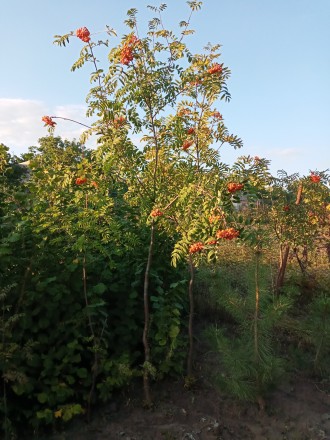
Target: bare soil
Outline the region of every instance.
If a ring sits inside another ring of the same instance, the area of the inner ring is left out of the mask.
[[[281,386],[267,398],[265,410],[260,411],[257,405],[238,402],[231,398],[222,395],[212,387],[202,376],[193,389],[187,390],[181,381],[165,381],[154,385],[153,390],[155,404],[153,409],[145,410],[142,405],[142,389],[138,384],[123,392],[113,402],[102,408],[94,411],[92,422],[88,424],[82,420],[75,422],[68,430],[50,437],[53,440],[230,440],[320,440],[330,439],[330,400],[329,383],[325,381],[318,383],[310,379],[296,377],[295,381]]]
[[[90,424],[83,419],[77,419],[68,427],[64,425],[63,430],[52,436],[48,436],[39,440],[330,440],[330,378],[323,380],[297,374],[286,379],[272,392],[266,397],[264,409],[260,411],[260,404],[243,402],[224,394],[211,383],[210,374],[218,365],[204,338],[196,340],[195,352],[196,360],[194,365],[196,381],[190,389],[186,388],[184,379],[169,379],[151,384],[154,403],[153,409],[144,409],[143,404],[142,378],[123,390],[107,405],[94,409]]]

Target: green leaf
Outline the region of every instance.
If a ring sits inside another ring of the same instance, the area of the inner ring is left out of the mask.
[[[92,290],[93,290],[94,293],[98,294],[102,294],[107,290],[107,286],[103,283],[98,283],[97,285],[93,286]]]
[[[180,328],[177,326],[173,326],[173,324],[170,328],[169,335],[172,339],[176,338],[178,335],[180,331]]]
[[[77,374],[79,378],[86,378],[88,376],[88,372],[87,369],[83,368],[79,368],[78,370],[77,368]]]
[[[9,236],[8,241],[12,243],[16,242],[20,240],[21,236],[19,233],[13,233]]]
[[[44,392],[43,393],[39,393],[37,396],[38,401],[43,404],[47,402],[48,400],[48,394]]]

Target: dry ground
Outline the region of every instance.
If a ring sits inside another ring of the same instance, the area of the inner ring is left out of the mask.
[[[192,390],[186,390],[180,381],[167,381],[152,387],[156,406],[151,410],[142,409],[142,391],[139,384],[123,393],[106,406],[94,411],[92,422],[87,425],[83,420],[77,421],[67,430],[48,438],[54,440],[227,440],[319,440],[330,439],[330,395],[328,382],[317,383],[309,379],[296,378],[294,382],[283,385],[268,397],[265,411],[260,411],[256,405],[239,403],[233,399],[221,395],[206,381],[201,379]]]

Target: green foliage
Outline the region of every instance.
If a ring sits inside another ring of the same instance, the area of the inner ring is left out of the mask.
[[[183,364],[185,360],[186,344],[186,330],[184,322],[184,318],[186,314],[187,300],[186,295],[187,285],[187,281],[183,280],[176,282],[170,284],[168,290],[164,291],[164,285],[161,279],[157,278],[157,284],[155,288],[157,294],[150,297],[151,303],[151,336],[153,349],[152,352],[152,359],[153,363],[156,367],[158,378],[162,378],[166,375],[178,375],[183,373]]]
[[[315,353],[314,364],[316,369],[322,369],[322,365],[329,367],[328,356],[330,348],[330,300],[329,295],[324,294],[314,299],[307,310],[307,318],[301,323],[301,327],[306,336],[306,339],[315,347]]]
[[[329,377],[329,363],[330,341],[329,337],[330,329],[330,311],[329,307],[330,301],[328,291],[321,291],[316,297],[312,298],[310,302],[303,307],[298,305],[294,314],[291,315],[286,324],[285,328],[291,335],[292,342],[290,348],[294,352],[292,356],[294,368],[303,368],[307,371],[325,378]]]
[[[214,349],[220,354],[220,367],[215,379],[217,385],[223,390],[241,400],[246,400],[258,402],[263,398],[271,386],[277,382],[283,373],[283,362],[279,357],[275,355],[270,343],[269,335],[258,339],[260,349],[257,361],[255,361],[255,356],[252,335],[248,334],[243,338],[228,339],[222,331],[216,328],[211,331],[210,335]]]
[[[282,298],[276,300],[269,291],[269,279],[266,275],[268,270],[267,266],[262,267],[256,284],[253,261],[249,265],[236,262],[235,268],[225,263],[224,267],[218,271],[217,277],[213,278],[210,292],[216,305],[225,312],[230,324],[225,327],[216,325],[210,328],[207,332],[212,348],[218,356],[219,364],[219,371],[214,374],[215,382],[223,389],[241,399],[246,400],[256,401],[262,406],[263,398],[271,386],[277,382],[283,373],[284,369],[284,360],[277,353],[275,330],[287,313],[290,303]],[[260,296],[256,297],[256,288]]]
[[[140,323],[138,293],[140,282],[132,269],[138,260],[140,240],[144,234],[132,224],[133,210],[123,208],[125,204],[120,193],[120,186],[116,190],[116,203],[108,194],[115,191],[113,183],[103,179],[99,166],[89,153],[76,144],[64,143],[58,138],[43,138],[39,148],[33,149],[31,164],[32,173],[29,180],[17,183],[25,190],[24,206],[19,213],[21,218],[19,222],[6,211],[1,244],[1,282],[3,286],[11,279],[10,296],[7,287],[2,294],[2,341],[0,353],[2,375],[6,384],[6,392],[0,409],[6,418],[6,427],[27,421],[31,425],[38,426],[44,423],[53,423],[61,407],[63,420],[68,420],[76,414],[86,411],[89,395],[95,381],[108,383],[104,388],[96,387],[96,392],[102,400],[110,397],[113,389],[127,382],[128,375],[123,365],[130,371],[133,363],[137,360],[138,335]],[[97,188],[93,186],[79,187],[74,181],[82,175],[99,182]],[[84,270],[88,274],[85,299],[83,277]],[[24,409],[28,400],[30,409]],[[10,210],[10,204],[3,207]]]
[[[273,226],[278,240],[282,243],[288,243],[294,247],[305,246],[310,249],[312,248],[316,237],[321,235],[323,241],[324,230],[327,226],[329,221],[329,217],[326,211],[327,204],[329,203],[329,176],[326,170],[317,174],[320,178],[320,182],[316,183],[311,180],[311,176],[305,176],[301,178],[297,175],[288,176],[283,170],[280,174],[281,179],[275,179],[272,191],[273,207],[270,213],[270,220]],[[301,199],[297,202],[298,187],[302,188]]]

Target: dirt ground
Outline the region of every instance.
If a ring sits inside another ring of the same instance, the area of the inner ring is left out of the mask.
[[[38,440],[330,440],[330,378],[322,380],[300,375],[283,380],[280,386],[266,397],[264,410],[260,410],[258,404],[242,402],[223,394],[220,390],[215,389],[209,377],[211,373],[217,366],[216,361],[203,339],[196,344],[194,365],[196,382],[190,390],[184,386],[184,379],[170,379],[152,384],[152,395],[155,406],[151,409],[143,408],[142,378],[122,391],[108,404],[93,410],[92,418],[88,425],[84,419],[77,419],[71,425],[55,435],[45,437]]]
[[[90,425],[81,420],[76,422],[66,431],[52,436],[50,440],[230,440],[319,440],[330,439],[330,391],[328,382],[318,383],[309,379],[296,378],[294,382],[287,383],[272,393],[267,400],[265,411],[260,411],[257,405],[239,403],[233,399],[223,396],[212,387],[205,379],[201,378],[193,389],[187,391],[180,381],[166,381],[153,387],[155,406],[151,411],[142,408],[142,391],[138,385],[124,392],[111,403],[101,409],[95,410]]]

